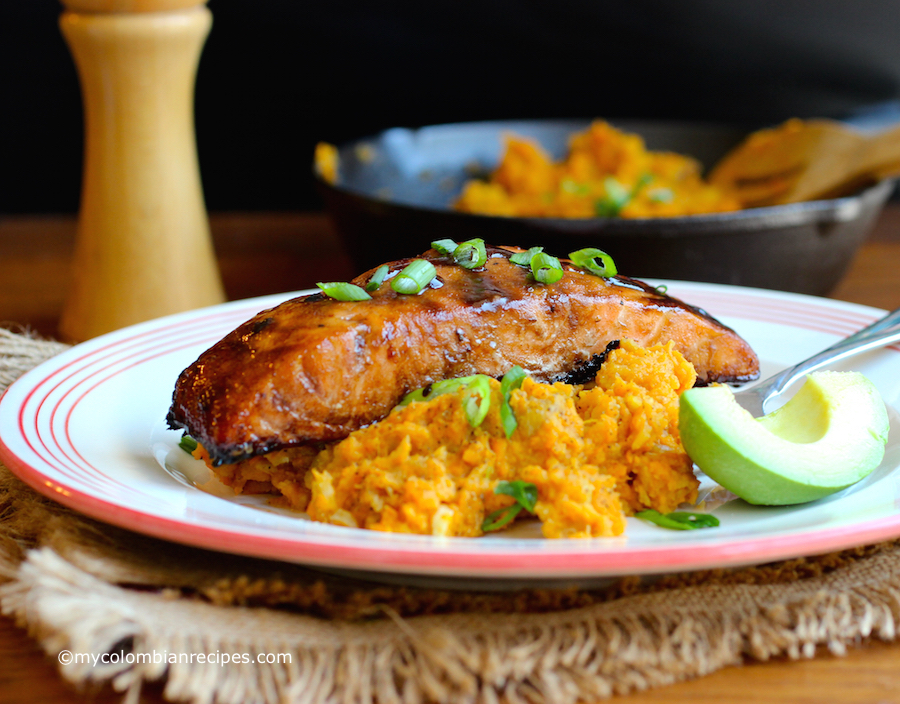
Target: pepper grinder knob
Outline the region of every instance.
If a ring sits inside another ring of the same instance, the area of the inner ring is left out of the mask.
[[[211,25],[211,14],[204,2],[193,0],[63,0],[66,7],[59,24],[77,66],[83,98],[86,131],[82,189],[71,286],[61,319],[60,334],[65,340],[78,341],[159,316],[222,302],[225,297],[213,249],[200,178],[194,129],[194,88],[199,57]]]

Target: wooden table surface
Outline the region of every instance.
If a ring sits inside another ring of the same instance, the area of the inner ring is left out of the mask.
[[[774,701],[843,704],[900,702],[900,641],[890,644],[866,642],[839,659],[823,652],[812,660],[793,662],[784,660],[727,668],[707,677],[627,697],[629,704],[648,702],[688,703],[709,702],[761,703]],[[328,220],[319,213],[224,213],[211,216],[213,234],[228,297],[234,299],[311,287],[320,280],[348,280],[354,272]],[[0,217],[0,321],[29,328],[46,336],[54,336],[66,291],[75,227],[74,218],[66,216]],[[58,702],[107,704],[121,698],[109,689],[96,692],[74,692],[57,674],[56,663],[8,618],[0,618],[0,702],[35,703]],[[889,205],[832,297],[888,309],[900,307],[900,204]],[[160,686],[150,686],[143,693],[142,702],[163,702]]]

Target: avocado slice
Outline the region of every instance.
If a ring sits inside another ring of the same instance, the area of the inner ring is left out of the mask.
[[[889,423],[885,406],[874,384],[860,373],[824,371],[810,374],[794,397],[778,410],[758,419],[738,405],[730,388],[720,385],[691,389],[680,395],[679,428],[684,448],[696,465],[717,483],[753,505],[787,505],[812,501],[843,489],[868,476],[882,462],[888,435]]]

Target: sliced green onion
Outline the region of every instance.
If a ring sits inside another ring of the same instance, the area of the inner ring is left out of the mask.
[[[631,195],[633,199],[642,189],[653,181],[653,175],[649,173],[643,173],[639,178],[632,190]]]
[[[716,517],[708,513],[675,512],[667,514],[662,514],[655,510],[651,509],[635,513],[635,517],[655,524],[661,527],[676,530],[687,530],[717,527],[721,524]]]
[[[340,301],[358,301],[367,300],[372,297],[362,288],[353,284],[342,282],[331,282],[327,283],[316,283],[325,295]]]
[[[430,400],[441,395],[454,392],[470,383],[476,377],[472,376],[467,376],[439,381],[422,388],[409,393],[401,400],[398,406],[405,406],[415,402]]]
[[[391,280],[391,286],[394,291],[401,294],[416,294],[422,291],[432,280],[436,274],[436,269],[430,262],[420,259],[415,259],[408,265],[396,276]]]
[[[563,270],[561,264],[557,258],[542,252],[533,255],[530,265],[532,272],[536,281],[543,284],[552,284],[560,280],[563,275]]]
[[[611,256],[601,250],[594,248],[586,248],[570,253],[569,256],[574,265],[584,269],[597,276],[607,278],[617,274],[617,269]],[[597,258],[601,259],[601,263],[597,263]]]
[[[516,503],[493,512],[486,517],[482,525],[483,532],[487,532],[497,530],[507,525],[524,509],[530,513],[534,513],[538,497],[537,487],[533,483],[517,480],[512,482],[506,481],[501,481],[494,487],[494,493],[508,495],[515,499]]]
[[[511,263],[521,266],[530,267],[532,258],[543,251],[543,247],[536,247],[529,248],[529,250],[522,252],[518,252],[511,255],[510,260]]]
[[[450,239],[443,239],[431,242],[431,247],[443,255],[451,255],[455,262],[464,268],[473,269],[483,266],[487,260],[486,250],[484,240],[480,238],[476,238],[458,244]]]
[[[378,289],[383,282],[389,270],[388,265],[381,265],[374,273],[368,282],[365,287],[365,291],[369,292],[373,292]]]
[[[606,196],[597,200],[594,205],[594,210],[597,217],[609,218],[617,216],[621,210],[622,205],[617,203]]]
[[[452,255],[458,246],[456,242],[451,239],[443,239],[431,242],[431,247],[443,255]]]
[[[486,517],[482,524],[482,531],[485,533],[498,530],[504,527],[508,524],[519,514],[522,509],[521,505],[516,503],[493,512]]]
[[[595,202],[595,211],[598,216],[603,217],[614,217],[619,215],[621,211],[627,204],[631,197],[631,194],[619,181],[612,177],[607,177],[604,181],[604,185],[605,195]]]
[[[660,285],[655,287],[655,289],[658,293],[662,295],[666,295],[667,293],[667,285]]]
[[[651,190],[648,194],[649,199],[653,202],[658,203],[668,203],[672,202],[674,198],[674,194],[672,189],[659,187]]]
[[[484,420],[490,408],[491,396],[491,390],[489,377],[482,375],[476,375],[470,383],[466,385],[464,394],[463,407],[468,421],[471,427],[478,427]]]
[[[456,263],[465,268],[470,269],[475,269],[484,266],[487,260],[487,257],[484,240],[479,238],[460,243],[453,253],[453,257]]]
[[[643,188],[653,180],[652,175],[645,173],[638,180],[630,191],[623,186],[619,181],[612,177],[607,177],[604,182],[605,195],[595,202],[595,214],[600,217],[613,217],[618,216],[627,204],[634,199]]]
[[[673,512],[665,515],[670,518],[679,522],[683,522],[696,528],[718,527],[720,523],[719,519],[713,515],[708,513],[682,512]]]
[[[532,513],[534,512],[538,496],[538,491],[536,485],[530,482],[517,480],[512,482],[506,481],[499,481],[495,488],[493,493],[497,494],[508,495],[515,499],[523,508]]]
[[[527,377],[527,373],[519,366],[513,366],[502,378],[500,387],[501,397],[500,418],[506,437],[509,438],[517,427],[517,420],[510,405],[510,400],[511,392],[521,387],[523,380]]]
[[[189,435],[185,433],[180,440],[178,444],[180,448],[189,454],[191,454],[197,449],[198,445],[197,441]]]
[[[571,179],[563,179],[560,184],[561,190],[567,193],[575,195],[588,195],[591,189],[585,184],[580,184]]]
[[[429,401],[439,396],[464,389],[463,406],[467,419],[472,427],[477,427],[483,422],[490,408],[491,396],[490,377],[483,375],[474,375],[440,381],[407,394],[397,406],[402,407],[414,402]]]

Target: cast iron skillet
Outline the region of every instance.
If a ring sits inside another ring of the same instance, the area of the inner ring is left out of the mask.
[[[479,237],[494,245],[542,246],[551,254],[562,256],[582,247],[597,247],[612,255],[620,272],[633,277],[704,281],[824,295],[831,291],[841,278],[891,192],[893,182],[882,182],[849,197],[725,213],[661,219],[611,219],[508,218],[458,213],[449,208],[467,178],[491,171],[501,154],[505,132],[536,138],[555,159],[564,155],[569,135],[588,126],[589,121],[513,121],[449,124],[414,129],[397,128],[339,147],[340,165],[337,183],[329,184],[317,178],[318,187],[359,271],[390,260],[425,252],[432,240],[446,237],[459,241]],[[615,125],[643,136],[650,149],[669,150],[696,157],[707,168],[748,132],[716,125],[623,121]]]

